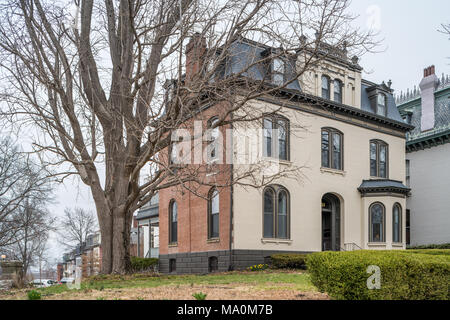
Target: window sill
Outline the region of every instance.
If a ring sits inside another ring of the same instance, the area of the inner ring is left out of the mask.
[[[207,239],[207,243],[219,243],[220,241],[220,239],[218,238],[213,238],[211,239]]]
[[[373,180],[386,180],[390,178],[386,177],[387,178],[380,177],[370,176],[370,179]]]
[[[273,157],[269,157],[263,156],[262,159],[263,161],[267,161],[267,162],[279,164],[283,165],[290,166],[292,165],[292,161],[288,160],[284,160]]]
[[[392,243],[392,246],[395,247],[403,247],[403,243]]]
[[[323,173],[329,173],[331,174],[344,176],[346,175],[346,171],[335,169],[328,168],[322,167],[321,166],[320,171]]]
[[[384,242],[369,242],[368,245],[370,247],[377,247],[377,246],[381,247],[385,247],[386,245],[386,243]]]
[[[289,239],[264,239],[264,238],[260,241],[264,244],[268,243],[277,244],[284,244],[291,245],[293,241]]]
[[[174,247],[178,247],[178,244],[176,243],[172,243],[174,244],[169,244],[168,246],[169,248]]]

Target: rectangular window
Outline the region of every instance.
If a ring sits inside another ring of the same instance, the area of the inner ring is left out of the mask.
[[[342,166],[341,165],[341,135],[339,134],[334,133],[333,136],[333,168],[339,170],[341,170]]]
[[[327,131],[322,131],[322,167],[327,168],[331,167],[330,166],[329,161],[329,132]]]
[[[409,189],[410,185],[410,160],[407,159],[406,162],[406,185]]]
[[[387,150],[386,146],[382,145],[379,146],[380,150],[380,154],[379,167],[380,165],[379,172],[379,177],[386,178],[387,174],[387,167],[386,163],[387,155]]]
[[[386,99],[385,95],[381,94],[379,94],[377,98],[377,114],[382,116],[386,116]]]
[[[285,121],[279,120],[278,123],[278,143],[279,155],[279,159],[283,160],[287,160],[288,159],[287,154],[287,146],[286,139],[287,141],[286,126]]]
[[[264,238],[274,238],[274,196],[273,192],[269,191],[267,191],[264,195]]]
[[[264,139],[263,152],[264,156],[269,157],[273,156],[272,155],[272,144],[273,126],[272,119],[266,118],[264,120]]]
[[[377,144],[373,143],[370,143],[370,175],[373,177],[377,176]]]
[[[272,73],[273,84],[278,85],[276,86],[281,86],[284,84],[284,80],[285,66],[284,61],[280,59],[276,58],[274,59],[273,60],[273,75]]]

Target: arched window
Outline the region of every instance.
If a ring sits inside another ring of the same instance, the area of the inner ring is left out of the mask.
[[[289,194],[286,189],[280,186],[271,186],[264,189],[263,228],[263,237],[269,239],[273,238],[284,239],[288,239],[290,236],[289,232],[290,216],[290,211]]]
[[[383,204],[379,203],[375,203],[370,206],[369,211],[369,224],[370,228],[369,233],[369,242],[385,242],[385,208]]]
[[[330,78],[327,76],[322,76],[322,98],[330,100]]]
[[[211,129],[209,133],[207,150],[208,162],[212,162],[218,159],[218,152],[217,139],[219,135],[219,129],[220,128],[216,127],[212,129],[211,128],[216,125],[219,120],[218,117],[214,117],[209,120],[208,121],[207,126],[208,124],[208,129]]]
[[[217,189],[213,188],[211,190],[209,194],[208,209],[208,238],[211,239],[218,238],[219,236],[219,193]]]
[[[176,244],[177,242],[177,233],[178,211],[177,204],[175,200],[171,200],[169,207],[169,244]]]
[[[401,243],[402,241],[402,209],[400,205],[401,204],[396,203],[393,207],[393,214],[392,218],[393,218],[392,222],[393,228],[393,240],[391,240],[395,243]]]
[[[340,103],[342,103],[343,99],[342,101],[343,94],[342,92],[343,90],[343,85],[341,80],[337,79],[335,79],[334,82],[334,101]]]
[[[285,118],[281,116],[275,115],[269,115],[264,118],[263,123],[263,155],[266,157],[277,157],[281,160],[289,160],[289,121]]]
[[[379,93],[377,97],[377,109],[376,111],[377,115],[386,116],[387,109],[386,106],[387,102],[386,95],[381,93]]]
[[[388,146],[385,142],[378,140],[370,140],[370,175],[373,177],[387,178],[388,176]]]
[[[339,131],[335,129],[331,128],[322,128],[321,143],[322,165],[323,168],[330,168],[339,170],[343,170],[343,134]]]

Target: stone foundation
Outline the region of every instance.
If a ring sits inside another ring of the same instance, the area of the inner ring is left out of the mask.
[[[214,257],[217,258],[217,272],[223,272],[230,271],[230,250],[225,250],[223,251],[214,251],[187,253],[167,254],[159,256],[159,271],[162,273],[187,274],[205,274],[210,272],[210,259]],[[270,256],[274,254],[289,253],[310,253],[308,252],[278,251],[268,250],[232,250],[231,257],[231,270],[243,270],[254,265],[268,263],[270,262]],[[170,265],[174,258],[176,269],[175,271],[171,270]]]

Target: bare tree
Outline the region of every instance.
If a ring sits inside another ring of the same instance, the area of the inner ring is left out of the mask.
[[[58,233],[60,238],[59,241],[69,249],[74,249],[78,246],[82,246],[86,241],[87,237],[97,230],[97,220],[92,211],[87,210],[77,207],[72,209],[66,208],[64,213],[64,217],[60,220]]]
[[[35,135],[34,147],[48,167],[57,166],[62,179],[75,173],[90,188],[96,207],[102,238],[102,273],[125,272],[129,267],[129,233],[133,212],[147,202],[160,189],[176,185],[195,192],[195,185],[242,183],[257,188],[281,176],[292,176],[302,168],[293,166],[269,177],[260,178],[261,164],[233,173],[233,179],[213,182],[204,179],[205,166],[188,166],[181,171],[163,159],[175,130],[194,126],[185,120],[201,116],[202,106],[221,103],[222,113],[211,128],[230,127],[232,123],[258,121],[262,116],[247,105],[256,98],[278,92],[337,49],[357,55],[371,49],[375,44],[372,34],[352,28],[354,17],[348,13],[349,0],[304,0],[298,1],[244,0],[103,0],[75,0],[75,13],[71,15],[67,6],[51,1],[8,0],[1,3],[0,44],[0,65],[3,83],[7,84],[0,96],[7,104],[2,113],[16,124],[32,124],[41,134]],[[237,72],[221,76],[224,64],[233,53],[233,45],[242,37],[279,49],[266,56],[261,56]],[[266,64],[276,56],[292,62],[292,78],[267,86],[269,76],[262,79],[248,79],[247,74],[254,68]],[[185,60],[185,46],[193,37],[206,46],[207,51],[194,53],[202,57],[199,63]],[[144,181],[141,177],[144,166],[149,174]],[[322,50],[322,43],[329,43],[328,50]],[[296,59],[304,52],[302,60]],[[229,166],[223,170],[235,170]]]
[[[53,226],[55,219],[51,217],[48,211],[45,209],[45,201],[27,200],[24,206],[15,217],[19,227],[15,233],[13,239],[12,244],[5,248],[11,253],[9,254],[13,259],[23,262],[22,275],[25,277],[31,265],[36,265],[43,255],[47,248],[47,243],[50,231],[54,230]]]
[[[20,151],[19,147],[9,138],[0,138],[0,248],[6,247],[21,241],[25,235],[24,228],[29,228],[29,222],[35,219],[39,220],[41,214],[38,209],[31,211],[26,211],[30,209],[29,204],[39,205],[51,200],[50,195],[51,188],[48,181],[42,173],[41,168],[33,163],[28,155]]]

